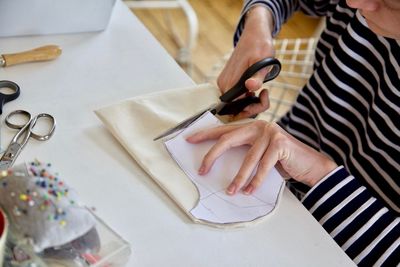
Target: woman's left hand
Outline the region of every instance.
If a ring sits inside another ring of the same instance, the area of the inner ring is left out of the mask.
[[[306,184],[312,186],[327,174],[337,167],[336,163],[323,154],[296,139],[285,131],[275,123],[269,123],[260,120],[251,123],[222,126],[207,130],[201,131],[187,138],[187,141],[191,143],[199,143],[206,140],[217,139],[216,143],[204,157],[201,166],[198,171],[201,176],[208,173],[216,159],[226,151],[233,147],[245,145],[249,145],[250,148],[239,171],[226,190],[227,194],[234,195],[238,190],[243,189],[244,194],[250,194],[260,186],[266,176],[273,167],[276,166],[281,175],[290,177],[298,181]],[[251,178],[250,176],[255,168],[257,168],[255,175]]]

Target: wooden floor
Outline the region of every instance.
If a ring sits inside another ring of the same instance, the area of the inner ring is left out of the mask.
[[[199,34],[197,39],[197,43],[192,52],[191,58],[192,66],[190,73],[188,73],[197,83],[201,83],[205,81],[216,64],[221,63],[222,58],[232,51],[232,38],[239,16],[242,5],[242,1],[238,0],[188,0],[198,16],[199,24]],[[187,35],[187,22],[182,11],[177,9],[168,10],[162,9],[134,9],[133,12],[145,25],[156,38],[175,59],[179,50],[179,45],[175,40],[173,33],[167,22],[169,18],[179,36],[184,40]],[[294,16],[283,28],[277,38],[305,38],[313,35],[318,25],[317,19],[307,17],[299,13]]]

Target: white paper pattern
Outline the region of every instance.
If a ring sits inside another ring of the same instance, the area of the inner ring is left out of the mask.
[[[204,156],[216,141],[208,141],[197,144],[190,144],[185,139],[192,134],[202,129],[210,128],[223,124],[214,116],[208,112],[182,132],[165,142],[165,146],[171,155],[181,168],[193,182],[199,191],[200,199],[196,206],[190,212],[195,218],[209,222],[222,224],[252,221],[258,218],[266,215],[272,211],[276,205],[279,198],[279,194],[283,187],[284,181],[277,171],[274,168],[265,179],[261,187],[251,195],[245,195],[240,191],[233,196],[227,195],[225,191],[230,182],[238,171],[242,163],[248,148],[244,146],[231,149],[219,157],[208,174],[201,176],[197,173]]]

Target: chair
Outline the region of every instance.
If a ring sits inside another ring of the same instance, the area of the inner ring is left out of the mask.
[[[125,4],[132,9],[166,9],[167,11],[170,9],[181,9],[184,13],[187,21],[188,29],[188,33],[185,41],[182,40],[176,30],[171,20],[168,12],[166,12],[165,20],[167,24],[171,30],[175,40],[180,48],[177,56],[176,61],[183,66],[185,66],[190,75],[192,66],[191,59],[191,53],[196,44],[197,40],[198,32],[198,21],[197,16],[195,12],[190,4],[187,0],[124,0]]]

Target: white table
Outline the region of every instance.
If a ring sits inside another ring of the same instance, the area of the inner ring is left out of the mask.
[[[64,53],[56,61],[21,65],[0,69],[0,78],[15,81],[21,86],[21,96],[16,100],[5,105],[2,120],[2,143],[6,146],[15,132],[4,126],[4,115],[15,109],[25,109],[34,113],[47,112],[55,116],[58,123],[55,135],[47,142],[30,141],[19,157],[17,163],[34,159],[51,162],[66,182],[77,189],[83,202],[96,208],[97,214],[130,243],[133,251],[128,266],[353,266],[350,260],[300,203],[286,189],[276,214],[263,223],[246,229],[222,230],[192,223],[131,158],[100,122],[92,110],[120,100],[154,91],[193,85],[193,81],[188,77],[142,25],[121,2],[117,1],[109,26],[104,32],[79,34],[7,38],[0,38],[0,53],[9,53],[28,49],[50,43],[61,45]]]

